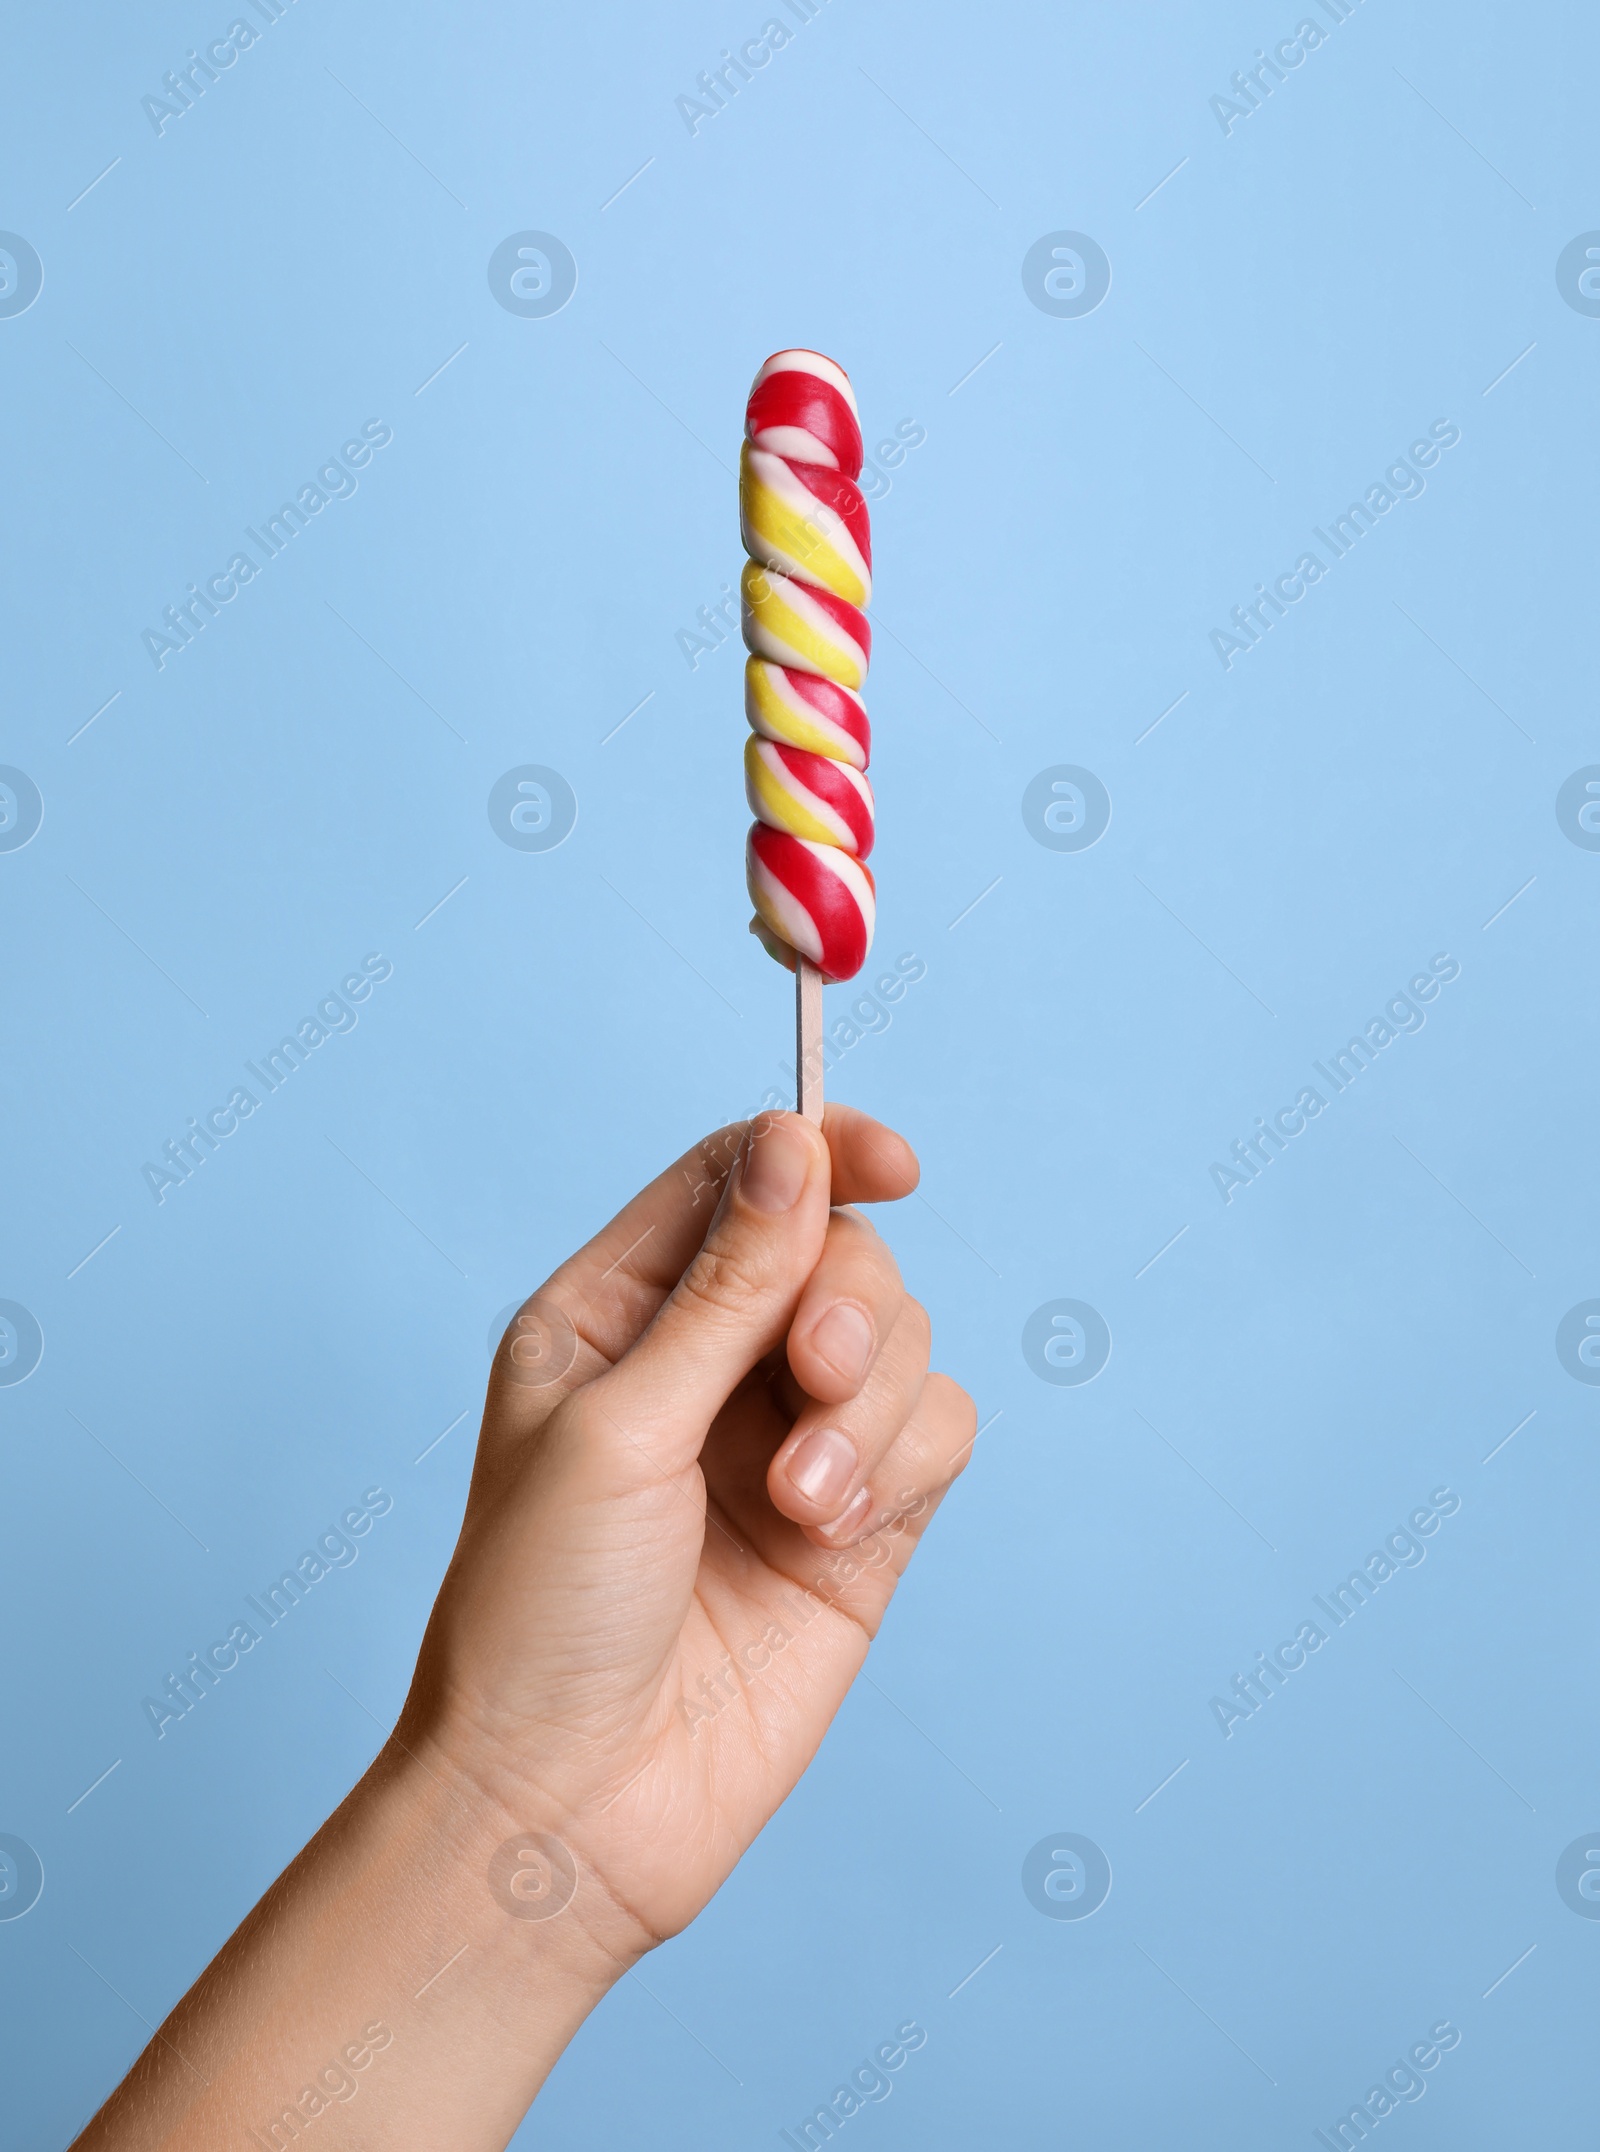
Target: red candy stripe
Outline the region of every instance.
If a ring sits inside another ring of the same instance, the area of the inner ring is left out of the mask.
[[[798,578],[785,578],[805,599],[813,602],[831,617],[839,630],[860,648],[863,673],[870,664],[872,641],[870,621],[866,613],[824,588],[799,582]],[[778,571],[765,571],[776,581],[778,577]]]
[[[804,938],[815,948],[802,950],[829,981],[845,980],[860,970],[870,947],[874,922],[875,894],[871,870],[852,856],[833,847],[811,843],[757,822],[750,830],[747,845],[747,874],[759,908],[762,882],[772,885],[812,930]]]
[[[861,489],[854,480],[824,466],[785,456],[783,460],[798,480],[816,499],[839,515],[870,570],[872,559],[869,509]]]
[[[759,659],[747,662],[745,703],[747,716],[752,728],[770,738],[786,737],[775,715],[763,709],[764,693],[769,688],[775,697],[791,697],[819,725],[835,735],[835,743],[829,751],[863,771],[869,764],[871,748],[870,719],[860,698],[838,682]]]
[[[838,817],[850,837],[844,846],[862,860],[870,854],[874,839],[874,802],[869,781],[846,763],[784,743],[757,740],[747,748],[747,799],[760,821],[778,828],[788,827],[780,808],[765,801],[748,774],[752,750],[803,813],[814,813],[813,800]],[[822,842],[840,843],[831,835]]]
[[[755,446],[788,456],[800,456],[830,466],[852,480],[859,476],[865,454],[858,420],[845,396],[820,372],[812,371],[807,362],[819,359],[819,354],[797,351],[772,355],[758,374],[747,405],[746,434]],[[803,446],[802,437],[809,437],[810,447]],[[827,360],[821,364],[836,372]]]

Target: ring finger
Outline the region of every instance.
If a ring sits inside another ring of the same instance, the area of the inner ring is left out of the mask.
[[[767,1491],[774,1506],[820,1544],[838,1544],[837,1536],[865,1517],[871,1505],[870,1477],[890,1451],[915,1409],[927,1373],[930,1343],[928,1316],[919,1303],[907,1296],[859,1392],[839,1405],[808,1400],[768,1467]]]

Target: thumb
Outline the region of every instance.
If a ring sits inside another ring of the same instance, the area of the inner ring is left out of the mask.
[[[830,1215],[830,1153],[821,1129],[795,1113],[760,1116],[750,1127],[702,1245],[647,1329],[613,1368],[586,1387],[582,1396],[665,1470],[678,1469],[697,1455],[710,1422],[748,1371],[784,1339],[807,1280],[821,1255]]]

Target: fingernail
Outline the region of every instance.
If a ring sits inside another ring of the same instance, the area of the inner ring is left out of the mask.
[[[858,1467],[857,1451],[847,1436],[835,1427],[816,1428],[802,1440],[788,1461],[787,1470],[791,1483],[805,1500],[826,1512],[841,1503]]]
[[[828,1541],[837,1543],[859,1535],[871,1506],[871,1488],[863,1487],[845,1511],[829,1524],[817,1528]]]
[[[874,1343],[873,1328],[865,1313],[856,1306],[841,1302],[831,1307],[814,1327],[811,1336],[813,1348],[844,1381],[858,1383],[864,1377],[871,1360]]]
[[[775,1119],[765,1131],[753,1137],[742,1168],[741,1191],[755,1209],[765,1214],[776,1215],[788,1210],[797,1200],[805,1184],[811,1157],[810,1145],[792,1121]]]

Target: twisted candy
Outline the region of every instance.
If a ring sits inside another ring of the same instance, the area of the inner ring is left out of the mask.
[[[864,859],[871,850],[874,834],[874,800],[868,779],[848,763],[800,748],[752,736],[745,745],[746,792],[754,812],[769,825],[818,843],[835,846]]]
[[[856,481],[864,455],[853,393],[844,370],[818,353],[796,349],[773,355],[759,371],[748,401],[740,477],[741,533],[750,556],[741,577],[742,631],[749,650],[744,703],[753,734],[745,751],[746,793],[757,819],[747,843],[747,882],[757,915],[750,925],[773,957],[793,970],[798,953],[833,981],[852,977],[866,960],[875,922],[875,888],[866,860],[874,837],[874,794],[864,773],[870,756],[870,725],[858,695],[870,662],[871,545],[868,507]]]
[[[759,655],[796,670],[818,674],[856,691],[863,685],[870,658],[870,627],[863,613],[827,588],[812,587],[755,560],[747,560],[741,575],[741,625],[746,646]]]
[[[830,680],[754,657],[747,660],[745,676],[745,709],[752,730],[766,738],[785,741],[865,770],[870,757],[870,728],[865,708],[855,694]]]

